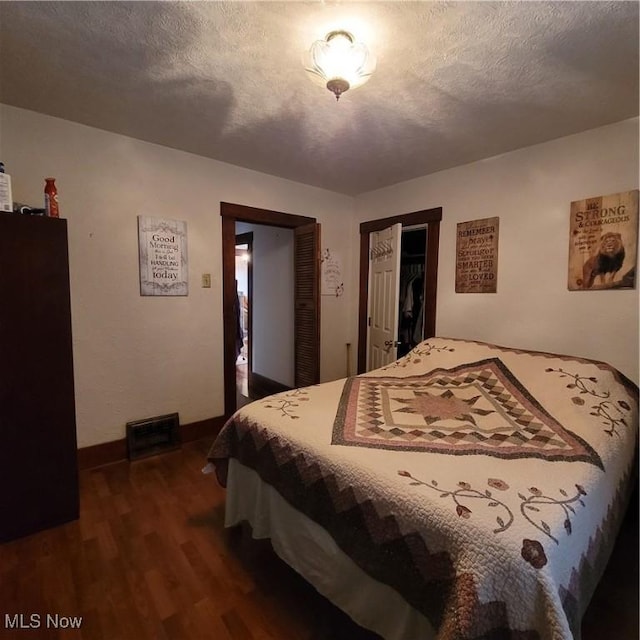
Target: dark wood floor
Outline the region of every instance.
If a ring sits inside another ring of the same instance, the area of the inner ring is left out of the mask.
[[[78,521],[0,546],[0,638],[60,638],[108,640],[178,639],[249,640],[372,640],[377,636],[362,630],[320,596],[271,552],[267,544],[257,544],[237,529],[231,533],[223,529],[224,492],[212,477],[201,474],[209,441],[186,444],[183,449],[132,463],[125,462],[81,472],[81,515]],[[619,539],[610,565],[586,617],[583,640],[638,640],[638,529],[627,526]],[[46,629],[46,615],[82,616],[81,629]],[[16,614],[22,614],[25,625],[38,620],[30,615],[40,614],[40,629],[7,630],[7,614],[13,621]]]

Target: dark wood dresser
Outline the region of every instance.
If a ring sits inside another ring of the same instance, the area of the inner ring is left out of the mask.
[[[0,213],[0,543],[79,518],[79,505],[73,364],[67,233],[67,221],[63,219]]]

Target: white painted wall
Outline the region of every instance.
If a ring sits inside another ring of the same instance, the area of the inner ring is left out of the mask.
[[[577,355],[609,362],[638,383],[638,290],[581,291],[571,292],[567,289],[570,202],[584,198],[621,192],[639,188],[638,122],[636,118],[431,175],[362,195],[356,199],[358,222],[442,206],[436,330],[438,335],[482,340],[504,345]],[[455,294],[456,225],[460,222],[494,216],[500,217],[498,289],[497,294]]]
[[[444,212],[440,245],[437,333],[597,358],[610,362],[638,382],[638,291],[567,292],[568,215],[570,201],[638,188],[638,119],[630,120],[450,170],[352,198],[13,107],[0,105],[0,157],[13,179],[14,200],[40,206],[45,176],[56,176],[62,216],[68,218],[78,442],[81,447],[123,438],[127,421],[179,410],[183,424],[223,414],[223,372],[220,201],[224,201],[314,217],[322,224],[322,246],[341,258],[345,285],[344,297],[322,296],[321,377],[323,381],[346,375],[346,342],[352,342],[352,371],[355,367],[357,340],[359,222],[442,205]],[[174,298],[139,296],[137,214],[186,220],[189,240],[189,297]],[[498,294],[454,294],[456,222],[496,215],[500,217]],[[200,288],[201,273],[212,273],[212,288]]]
[[[294,235],[293,229],[288,229],[243,223],[236,223],[236,233],[253,232],[253,322],[252,371],[287,386],[293,387],[295,382],[294,365]]]
[[[56,176],[61,213],[68,221],[78,444],[82,447],[124,438],[126,422],[178,410],[182,424],[223,415],[223,388],[222,267],[220,201],[225,201],[318,218],[327,244],[343,255],[349,254],[353,232],[353,199],[341,195],[21,109],[0,104],[0,156],[12,178],[14,200],[37,206],[41,204],[45,176]],[[189,293],[187,297],[141,297],[139,293],[137,215],[186,220],[188,229]],[[345,343],[352,338],[348,326],[350,291],[341,299],[322,299],[321,376],[324,381],[345,375]],[[212,288],[200,288],[201,273],[212,273]]]

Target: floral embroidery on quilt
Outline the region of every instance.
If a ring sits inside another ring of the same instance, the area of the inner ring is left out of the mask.
[[[615,404],[609,401],[604,401],[591,407],[593,410],[590,415],[603,418],[603,425],[610,427],[604,431],[611,436],[615,435],[620,436],[618,429],[621,427],[628,428],[627,416],[626,414],[630,412],[631,408],[626,401],[620,400]]]
[[[569,389],[575,389],[581,394],[589,394],[598,398],[608,398],[611,392],[607,391],[602,391],[597,388],[598,381],[596,377],[592,376],[584,376],[577,374],[573,374],[563,370],[562,368],[557,369],[548,368],[544,371],[550,373],[558,373],[561,378],[571,378],[573,381],[565,386]]]
[[[395,450],[424,451],[454,455],[482,454],[504,458],[536,457],[549,460],[584,461],[602,468],[601,459],[592,447],[580,437],[566,429],[540,404],[500,359],[490,358],[447,369],[435,369],[425,374],[400,378],[386,377],[357,377],[346,380],[333,428],[332,444],[383,448]]]
[[[551,373],[559,373],[561,378],[571,378],[572,382],[566,385],[567,389],[577,390],[580,395],[571,397],[573,403],[579,406],[584,406],[585,402],[582,395],[589,395],[599,399],[604,399],[599,403],[591,406],[590,415],[602,418],[604,426],[609,427],[605,431],[609,436],[620,435],[618,428],[628,428],[627,415],[631,410],[631,406],[624,400],[619,400],[615,403],[610,400],[610,391],[598,388],[599,380],[593,376],[584,376],[567,372],[561,368],[557,369],[547,368],[544,372]]]
[[[560,498],[554,498],[548,495],[544,495],[542,491],[535,487],[528,488],[530,493],[528,497],[519,492],[518,495],[521,500],[520,511],[527,521],[557,544],[559,543],[558,538],[554,536],[550,527],[544,519],[542,514],[543,510],[560,510],[563,521],[563,526],[567,535],[571,535],[572,531],[571,516],[575,514],[575,504],[579,503],[583,508],[585,505],[583,498],[587,493],[581,485],[575,484],[575,496],[570,496],[563,488],[559,489]]]
[[[426,357],[430,355],[434,352],[454,352],[455,348],[444,346],[438,347],[429,343],[423,343],[417,346],[404,356],[390,364],[380,369],[383,370],[387,370],[397,368],[403,368],[409,365],[418,364],[422,362],[422,357]]]
[[[300,416],[294,410],[299,407],[299,403],[308,401],[308,388],[295,389],[295,390],[274,395],[267,398],[263,403],[264,407],[270,409],[274,409],[280,412],[281,416],[293,419],[299,419]]]
[[[482,509],[481,520],[489,509],[495,512],[488,519],[495,517],[497,527],[493,529],[493,533],[498,534],[508,530],[515,520],[513,512],[505,502],[495,497],[494,493],[488,489],[475,489],[466,481],[459,481],[456,488],[442,488],[436,480],[426,481],[421,480],[406,470],[398,470],[397,474],[410,480],[409,485],[425,487],[434,491],[442,498],[449,498],[453,501],[458,517],[468,520],[472,518],[478,504]],[[527,522],[558,545],[559,541],[557,533],[553,532],[545,518],[545,512],[549,520],[559,522],[553,513],[560,510],[562,525],[567,536],[571,536],[573,529],[571,518],[576,513],[575,508],[576,503],[585,506],[583,497],[587,495],[585,489],[580,484],[575,484],[575,495],[570,496],[566,490],[559,488],[560,499],[545,494],[536,487],[530,487],[528,496],[518,492],[520,502],[520,512]],[[547,564],[547,557],[542,544],[537,540],[523,539],[522,558],[538,570]],[[501,479],[489,478],[486,483],[491,487],[503,492],[509,491],[509,485]]]
[[[556,511],[560,511],[565,532],[568,536],[572,534],[571,516],[576,513],[575,508],[576,502],[585,507],[583,497],[587,495],[585,490],[580,484],[575,484],[575,495],[571,496],[564,488],[558,488],[559,498],[544,494],[538,487],[530,487],[528,496],[518,492],[518,497],[521,501],[520,512],[529,524],[558,544],[558,538],[554,534],[545,519],[545,513],[552,517]],[[492,533],[500,533],[507,530],[514,521],[513,512],[506,503],[495,497],[494,493],[488,489],[475,489],[467,481],[459,481],[455,489],[442,488],[436,480],[426,481],[421,480],[406,470],[399,470],[397,475],[410,479],[409,485],[426,487],[438,493],[440,498],[450,498],[456,506],[456,512],[459,517],[469,519],[473,515],[472,503],[480,504],[489,509],[498,509],[500,514],[494,517],[498,526]],[[491,487],[506,493],[511,487],[501,479],[489,478],[486,483]]]
[[[473,512],[469,505],[474,502],[478,501],[488,508],[499,509],[501,513],[494,518],[498,527],[492,531],[496,534],[507,530],[513,522],[514,518],[513,513],[506,504],[495,497],[489,489],[482,490],[474,489],[468,482],[460,481],[456,489],[443,489],[435,479],[427,483],[417,478],[407,471],[399,470],[398,475],[409,478],[411,486],[424,486],[437,492],[441,498],[451,498],[456,506],[456,512],[459,517],[469,519]],[[506,491],[510,488],[503,480],[489,478],[488,485],[501,491]]]
[[[538,540],[523,539],[523,543],[521,553],[522,558],[531,564],[535,569],[540,569],[547,564],[547,558],[543,547]]]

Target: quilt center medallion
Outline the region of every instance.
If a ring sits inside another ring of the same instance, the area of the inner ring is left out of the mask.
[[[346,381],[334,425],[332,444],[404,450],[427,451],[456,455],[469,454],[482,454],[505,458],[536,457],[552,460],[583,461],[602,466],[600,458],[588,443],[565,428],[543,408],[499,358],[493,358],[448,369],[437,369],[423,375],[400,378],[384,377],[355,377]]]

